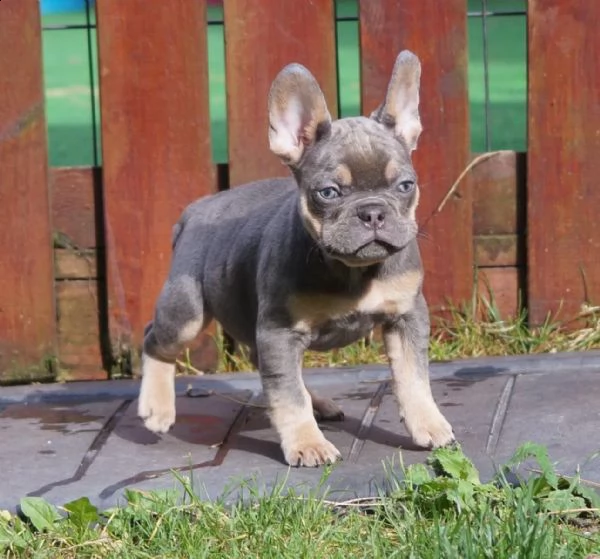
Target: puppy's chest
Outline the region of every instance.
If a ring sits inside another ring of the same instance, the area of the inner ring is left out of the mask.
[[[342,330],[346,328],[354,329],[357,323],[369,329],[377,317],[402,315],[411,311],[414,305],[415,298],[420,288],[422,276],[420,271],[412,270],[401,274],[380,279],[372,279],[358,294],[312,293],[301,293],[292,295],[288,301],[288,308],[294,327],[302,330],[317,331],[324,327]]]

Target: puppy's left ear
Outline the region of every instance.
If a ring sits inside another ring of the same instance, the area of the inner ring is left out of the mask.
[[[305,67],[299,64],[290,64],[279,73],[271,86],[268,103],[269,107],[269,141],[271,151],[282,159],[284,163],[293,166],[299,162],[307,146],[314,144],[320,131],[331,124],[331,117],[326,104],[324,96],[315,78]]]
[[[384,103],[375,111],[370,116],[385,126],[399,139],[402,139],[410,151],[416,149],[419,136],[422,130],[419,113],[419,93],[421,70],[420,62],[417,56],[408,50],[404,50],[398,56],[396,60]]]

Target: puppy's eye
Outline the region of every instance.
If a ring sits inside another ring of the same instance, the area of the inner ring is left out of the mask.
[[[415,187],[415,182],[411,180],[406,180],[399,183],[398,183],[397,187],[400,192],[404,194],[407,194],[413,191]]]
[[[340,192],[334,187],[330,186],[323,188],[318,191],[318,195],[322,198],[326,200],[332,200],[339,197],[340,196]]]

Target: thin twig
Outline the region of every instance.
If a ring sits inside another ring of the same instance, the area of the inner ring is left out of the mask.
[[[322,503],[330,506],[337,507],[358,507],[360,508],[370,506],[382,506],[386,503],[379,497],[361,497],[359,498],[355,498],[344,501],[336,501],[324,499],[321,500]],[[311,500],[311,498],[302,496],[298,496],[297,499],[302,500]]]
[[[579,482],[585,485],[592,487],[600,488],[600,483],[589,480],[584,479],[579,477]],[[527,468],[528,471],[535,473],[541,474],[545,473],[542,470],[534,468]],[[570,476],[561,474],[558,476],[567,480],[573,480],[576,476]]]
[[[487,152],[476,157],[467,165],[450,188],[438,206],[430,216],[424,221],[423,227],[436,215],[441,212],[446,204],[466,175],[475,167],[481,163],[495,156],[502,154],[509,153],[507,150],[501,150],[499,151]]]
[[[117,545],[110,537],[106,536],[102,536],[95,540],[89,540],[75,544],[70,545],[66,547],[65,551],[72,551],[89,546],[96,545],[100,545],[112,547],[114,549]]]
[[[192,365],[188,363],[184,363],[184,362],[180,360],[176,360],[176,364],[182,368],[186,369],[192,372],[198,376],[203,376],[204,372],[196,368]]]
[[[545,513],[541,513],[539,514],[557,515],[575,513],[589,512],[588,513],[600,512],[600,508],[587,508],[577,508],[561,510],[557,510],[549,511]]]

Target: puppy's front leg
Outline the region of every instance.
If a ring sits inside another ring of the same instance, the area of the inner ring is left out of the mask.
[[[314,417],[310,395],[303,382],[301,368],[303,347],[296,333],[283,329],[264,329],[257,334],[257,347],[259,366],[263,388],[268,404],[271,421],[279,435],[286,462],[292,466],[305,466],[312,467],[334,462],[341,458],[339,451],[324,436],[320,430]]]
[[[414,311],[398,320],[384,325],[383,332],[384,341],[392,372],[392,387],[407,429],[416,445],[427,448],[444,446],[452,442],[454,438],[452,427],[441,413],[432,396],[429,378],[428,363],[429,322],[425,300],[420,296]]]

